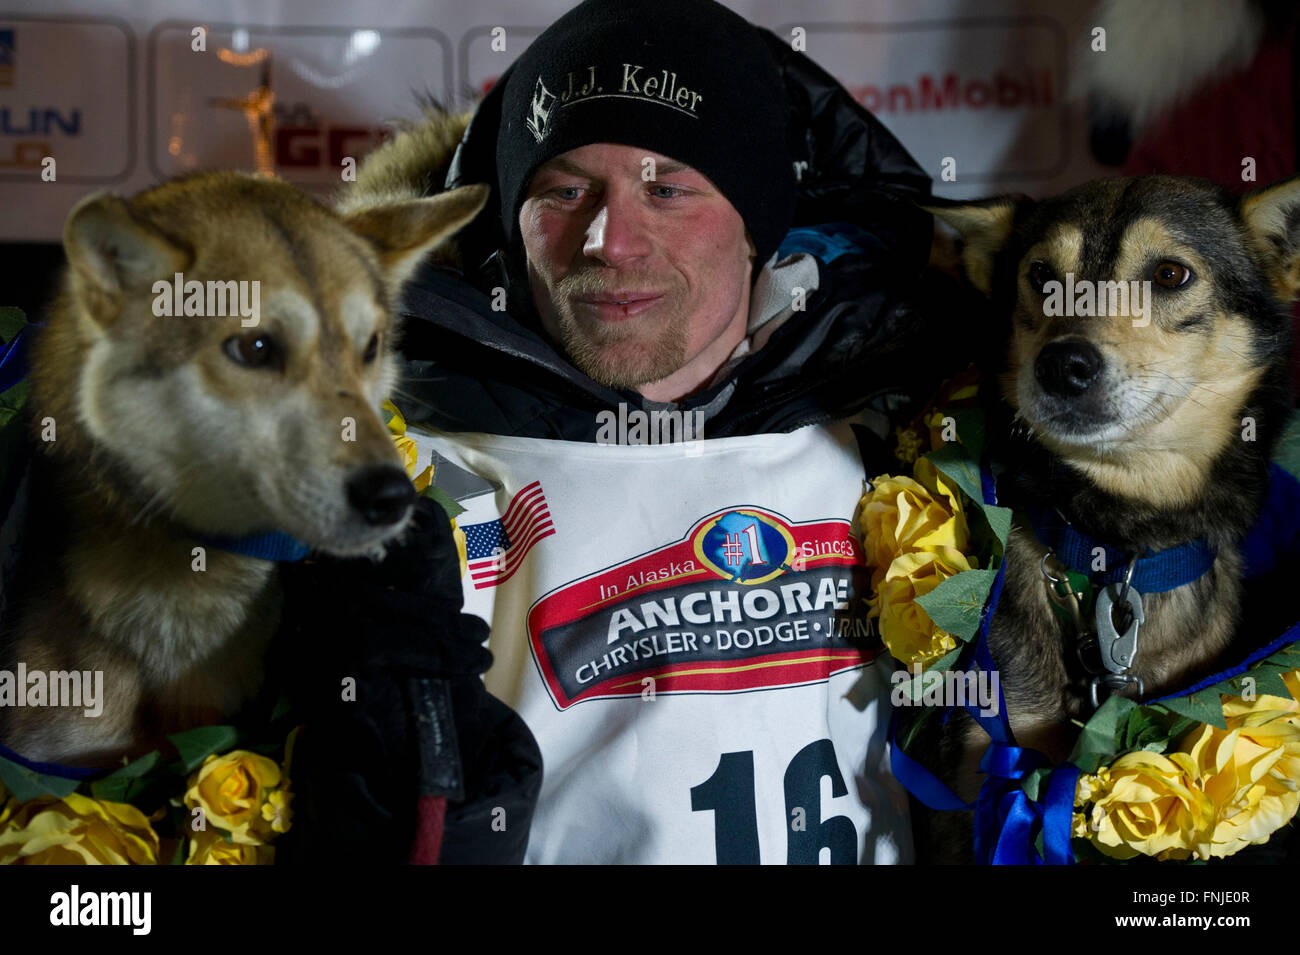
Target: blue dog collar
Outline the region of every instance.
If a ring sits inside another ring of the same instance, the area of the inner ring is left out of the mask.
[[[1134,555],[1107,546],[1081,532],[1052,509],[1039,506],[1029,511],[1031,523],[1040,540],[1052,549],[1058,559],[1069,569],[1087,576],[1096,585],[1102,586],[1123,581],[1128,565]],[[1140,593],[1166,592],[1195,581],[1213,566],[1217,552],[1205,538],[1198,538],[1183,544],[1157,552],[1146,549],[1137,559],[1131,584]],[[1104,552],[1105,573],[1092,571],[1097,547]]]
[[[203,545],[250,557],[278,562],[297,562],[302,560],[311,552],[311,547],[283,532],[269,532],[263,534],[232,538],[197,536],[198,541]]]

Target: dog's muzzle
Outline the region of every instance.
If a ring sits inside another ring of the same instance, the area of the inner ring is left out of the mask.
[[[1067,340],[1050,343],[1041,350],[1036,360],[1034,369],[1037,382],[1046,394],[1061,398],[1072,398],[1084,394],[1098,381],[1104,368],[1104,358],[1096,347],[1086,341]]]
[[[414,487],[404,471],[400,468],[385,465],[366,468],[350,478],[346,486],[348,499],[353,508],[361,514],[367,523],[380,526],[395,524],[404,518],[415,501]]]

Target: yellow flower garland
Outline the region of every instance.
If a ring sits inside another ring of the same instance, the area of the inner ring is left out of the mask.
[[[1204,723],[1183,735],[1174,750],[1165,755],[1143,752],[1128,753],[1093,774],[1080,774],[1076,791],[1073,835],[1090,840],[1103,854],[1124,860],[1143,854],[1161,859],[1213,858],[1231,855],[1248,845],[1264,843],[1300,810],[1300,670],[1282,676],[1292,699],[1265,695],[1249,701],[1240,696],[1221,695],[1226,730]]]
[[[960,492],[927,458],[918,458],[914,470],[915,477],[884,475],[875,478],[859,504],[857,515],[873,595],[868,599],[869,617],[879,618],[881,638],[891,654],[906,665],[926,667],[958,647],[956,638],[937,627],[916,600],[956,573],[978,568],[978,559],[966,553],[970,548],[969,530]]]

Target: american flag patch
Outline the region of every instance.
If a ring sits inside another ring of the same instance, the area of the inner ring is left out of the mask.
[[[540,482],[532,482],[514,495],[503,517],[497,520],[462,526],[466,536],[468,570],[475,589],[485,589],[499,584],[510,578],[536,542],[555,533]]]

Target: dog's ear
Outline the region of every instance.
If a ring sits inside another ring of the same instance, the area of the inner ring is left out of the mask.
[[[453,235],[473,220],[486,203],[491,191],[488,185],[476,184],[459,187],[427,198],[406,200],[358,209],[344,216],[345,221],[354,231],[370,240],[379,253],[386,280],[392,290],[398,288],[413,274],[425,254]]]
[[[1242,198],[1240,208],[1242,218],[1265,257],[1270,280],[1279,296],[1288,303],[1300,296],[1300,176],[1249,193]]]
[[[923,206],[925,210],[955,229],[962,238],[963,245],[961,255],[967,276],[973,285],[986,295],[990,295],[996,258],[1009,240],[1018,212],[1029,201],[1021,197],[999,197],[964,203],[934,203]]]
[[[165,235],[156,227],[133,214],[125,200],[109,193],[97,193],[82,199],[70,213],[63,230],[63,245],[69,262],[81,280],[100,292],[114,298],[127,290],[147,286],[164,277],[170,282],[175,272],[184,270],[191,260],[191,252]]]

